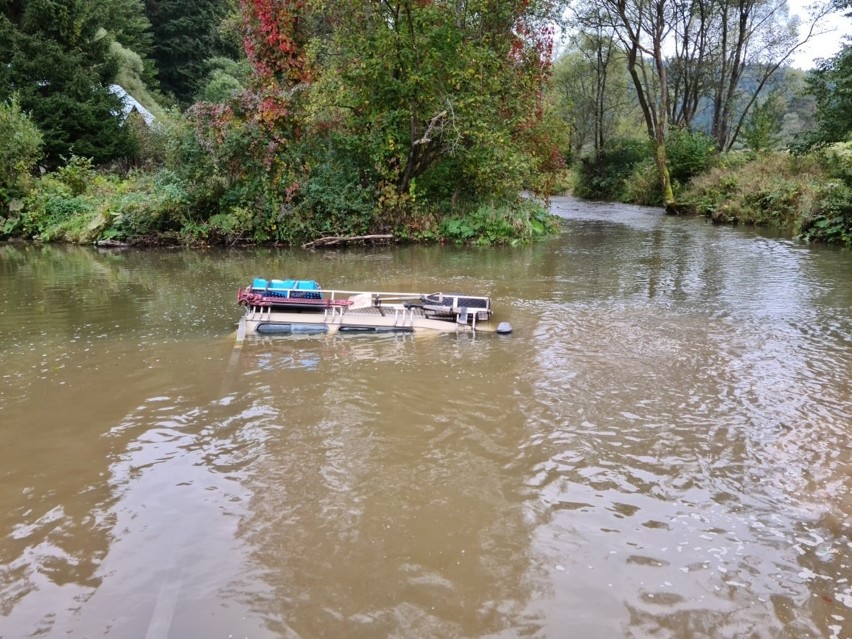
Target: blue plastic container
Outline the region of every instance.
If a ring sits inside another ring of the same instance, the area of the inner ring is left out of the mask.
[[[281,280],[275,279],[271,280],[267,280],[263,278],[254,278],[251,289],[256,292],[261,292],[269,296],[287,298],[314,299],[321,299],[321,287],[316,281],[310,280],[297,280],[291,279]]]

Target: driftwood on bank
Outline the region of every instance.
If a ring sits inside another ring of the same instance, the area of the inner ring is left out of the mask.
[[[336,246],[359,242],[373,242],[393,239],[393,234],[372,234],[370,235],[348,236],[325,236],[303,244],[301,248],[310,248]]]
[[[99,240],[94,242],[95,246],[99,248],[125,248],[129,247],[129,243],[121,241],[112,239],[107,239],[105,240]]]

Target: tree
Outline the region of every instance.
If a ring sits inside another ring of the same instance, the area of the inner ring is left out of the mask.
[[[785,0],[596,0],[597,11],[587,11],[585,16],[599,16],[600,23],[611,29],[621,46],[654,151],[665,207],[674,203],[665,144],[668,127],[691,128],[703,105],[709,101],[711,112],[710,130],[719,150],[729,150],[734,145],[751,110],[771,83],[772,78],[793,54],[815,34],[831,7],[826,1],[814,7],[803,36],[799,37],[797,20],[788,18]],[[589,18],[579,22],[586,29]]]
[[[3,3],[0,18],[0,100],[7,99],[14,93],[18,94],[21,108],[29,113],[43,135],[47,163],[55,165],[73,153],[103,162],[132,153],[131,137],[121,127],[116,115],[120,110],[120,102],[107,87],[114,80],[118,67],[110,52],[111,38],[103,26],[111,21],[110,2],[70,0],[61,4],[31,1]]]
[[[771,87],[772,79],[784,66],[793,54],[814,36],[832,6],[824,1],[812,7],[812,12],[803,29],[798,18],[789,16],[786,0],[691,0],[675,5],[673,20],[673,42],[669,45],[675,52],[669,61],[671,85],[671,118],[674,125],[692,127],[702,105],[709,101],[711,114],[709,131],[716,141],[718,150],[729,150],[734,146],[752,107],[761,102],[761,94]]]
[[[754,105],[743,128],[743,134],[744,140],[748,147],[756,152],[771,150],[779,144],[781,138],[780,133],[783,126],[784,113],[786,104],[779,92],[771,92],[764,100]]]
[[[716,49],[712,58],[715,65],[713,73],[713,112],[711,133],[716,140],[719,150],[731,150],[752,107],[757,104],[762,91],[785,62],[815,34],[821,21],[830,10],[830,4],[815,8],[804,35],[800,36],[798,19],[788,17],[786,0],[717,0],[717,17],[714,22]]]
[[[17,96],[13,95],[10,100],[0,103],[0,203],[5,203],[9,198],[19,194],[21,179],[31,171],[42,154],[43,140],[41,133],[26,113],[22,112],[18,103]]]
[[[151,24],[146,14],[143,0],[99,0],[106,4],[107,8],[105,12],[109,17],[103,24],[104,29],[108,31],[115,45],[119,45],[123,50],[128,50],[137,56],[142,66],[138,73],[139,78],[150,88],[156,87],[156,65],[152,57],[154,49],[154,36],[151,29]]]
[[[674,199],[666,151],[666,137],[668,126],[668,115],[671,108],[668,77],[668,67],[664,45],[675,23],[675,3],[671,0],[599,0],[604,11],[603,17],[608,23],[624,48],[627,66],[643,116],[648,136],[654,147],[654,157],[660,182],[663,206],[668,209],[674,205]]]
[[[367,170],[374,171],[381,185],[384,208],[402,208],[425,193],[455,201],[465,197],[513,197],[525,186],[533,188],[536,171],[552,160],[554,151],[541,134],[544,80],[548,75],[552,30],[549,24],[552,6],[540,1],[495,3],[482,0],[455,3],[408,0],[348,0],[336,5],[334,14],[326,14],[323,22],[330,35],[314,42],[313,59],[322,66],[310,91],[313,112],[312,125],[333,133],[332,139],[363,150],[362,160]]]
[[[712,58],[712,28],[715,12],[715,0],[691,0],[693,1],[674,4],[674,54],[669,61],[670,99],[670,121],[674,126],[690,128],[712,81],[711,65],[707,62]]]
[[[435,232],[439,220],[458,206],[463,212],[484,204],[486,215],[497,209],[529,212],[529,207],[514,207],[522,189],[548,195],[562,164],[558,126],[543,92],[549,71],[552,35],[550,2],[494,3],[490,0],[451,3],[425,0],[316,2],[302,0],[240,0],[241,27],[250,75],[244,79],[216,74],[216,86],[207,86],[231,96],[221,103],[196,103],[186,113],[193,135],[184,137],[176,170],[195,186],[207,208],[250,200],[253,234],[264,238],[346,231],[358,232],[404,227],[412,232]]]
[[[557,94],[561,116],[570,128],[571,154],[578,158],[587,144],[591,146],[595,154],[599,154],[614,135],[617,128],[627,120],[635,109],[636,103],[630,99],[622,54],[616,41],[603,31],[599,22],[590,21],[589,26],[592,31],[582,31],[571,38],[572,47],[555,62],[551,84],[552,90]]]
[[[807,79],[809,90],[816,98],[817,110],[816,114],[817,128],[807,139],[807,146],[821,145],[848,140],[852,132],[852,45],[847,45],[832,58],[820,61],[817,68]]]
[[[196,100],[217,103],[224,103],[238,95],[245,90],[251,69],[246,60],[238,61],[223,57],[215,57],[207,61],[208,74],[195,95]]]
[[[217,56],[238,57],[239,53],[228,40],[220,34],[219,27],[235,8],[229,0],[145,0],[145,11],[154,35],[154,49],[153,54],[161,87],[182,103],[188,103],[207,73],[206,60]]]

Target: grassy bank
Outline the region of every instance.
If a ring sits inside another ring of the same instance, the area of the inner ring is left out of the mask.
[[[852,246],[852,142],[838,143],[797,156],[785,151],[757,153],[741,151],[717,155],[711,140],[701,134],[680,132],[672,137],[669,147],[669,167],[678,210],[705,216],[720,224],[740,224],[773,227],[805,241]],[[571,192],[581,198],[656,206],[662,206],[659,176],[646,142],[616,139],[608,149],[596,156],[581,159],[572,170]]]
[[[834,243],[852,246],[852,143],[840,143],[800,156],[795,156],[785,152],[761,154],[733,153],[723,156],[716,166],[693,178],[678,197],[686,208],[722,224],[742,224],[774,227],[808,242]]]

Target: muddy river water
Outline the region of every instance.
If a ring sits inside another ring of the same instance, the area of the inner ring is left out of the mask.
[[[566,219],[561,237],[529,248],[400,247],[317,252],[296,250],[116,251],[0,244],[0,637],[145,638],[473,638],[852,638],[852,254],[661,214],[658,210],[557,200],[552,205]],[[251,340],[235,350],[236,288],[255,276],[315,279],[329,288],[466,292],[491,295],[498,314],[514,326],[514,334],[283,337]]]

